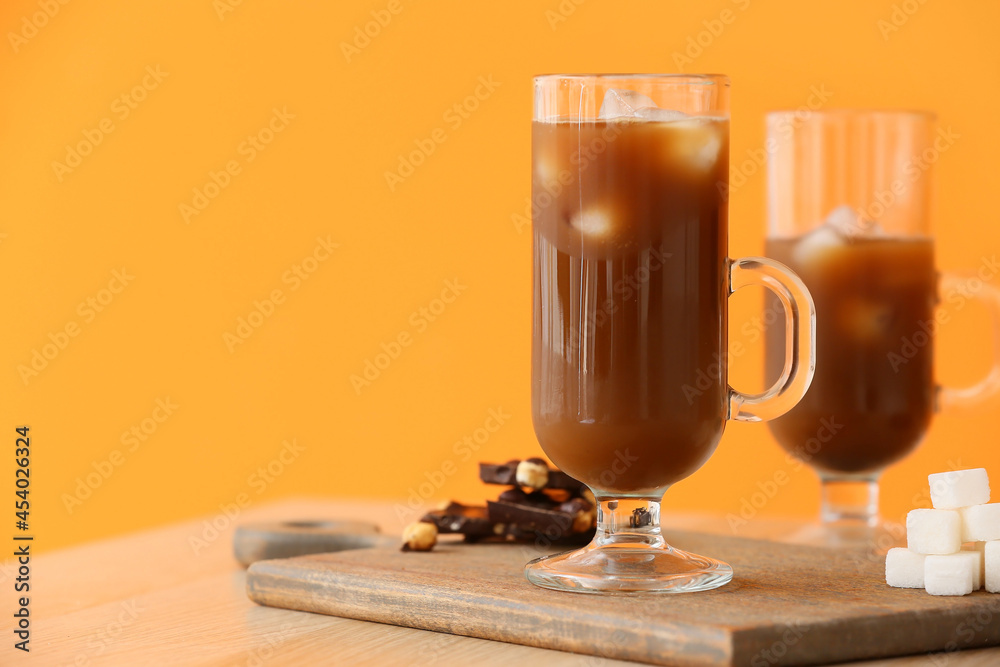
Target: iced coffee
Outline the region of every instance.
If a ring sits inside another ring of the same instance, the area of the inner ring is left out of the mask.
[[[847,207],[833,211],[827,223],[798,238],[769,238],[766,255],[791,267],[808,286],[816,306],[816,372],[807,394],[790,412],[768,424],[780,444],[790,453],[821,471],[862,475],[878,471],[908,454],[920,441],[932,417],[934,402],[932,335],[914,336],[932,324],[937,285],[932,240],[915,236],[895,237],[882,233],[877,224],[859,218]],[[779,325],[766,330],[768,379],[777,377],[783,365],[784,333]],[[781,312],[781,304],[770,298],[767,307]]]
[[[540,443],[567,473],[609,492],[634,495],[659,491],[697,470],[718,446],[727,414],[726,360],[727,238],[727,215],[721,192],[728,179],[728,120],[639,106],[629,91],[610,91],[599,119],[585,122],[556,118],[533,123],[534,281],[532,420]],[[698,384],[706,373],[716,381]]]

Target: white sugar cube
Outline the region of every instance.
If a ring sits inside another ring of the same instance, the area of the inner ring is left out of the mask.
[[[985,584],[986,590],[992,593],[1000,593],[1000,541],[992,541],[986,543],[984,548],[985,562]]]
[[[1000,503],[976,505],[959,509],[962,519],[962,539],[966,542],[983,542],[995,540],[1000,540]]]
[[[977,562],[967,556],[971,552],[962,552],[957,554],[943,555],[929,555],[925,561],[925,586],[928,593],[941,596],[960,596],[969,594],[973,591],[974,579],[974,570],[977,566]]]
[[[962,551],[977,552],[980,566],[979,583],[978,590],[984,586],[986,581],[985,560],[985,548],[986,542],[976,542],[963,545]]]
[[[933,508],[947,510],[989,503],[990,497],[988,474],[984,468],[939,473],[929,475],[930,490]]]
[[[908,513],[906,522],[907,534],[907,545],[910,550],[920,554],[931,554],[938,555],[953,554],[961,550],[961,516],[957,511],[934,509],[915,509]]]
[[[893,548],[888,551],[886,558],[886,582],[890,587],[907,588],[925,588],[924,577],[925,560],[927,556],[913,552],[905,548]]]
[[[982,557],[978,551],[967,551],[963,549],[956,556],[968,558],[972,564],[973,578],[973,592],[982,589],[983,571],[983,566],[984,562]]]

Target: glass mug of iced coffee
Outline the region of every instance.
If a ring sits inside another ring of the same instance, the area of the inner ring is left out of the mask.
[[[910,453],[920,442],[937,407],[974,403],[1000,388],[1000,367],[996,366],[980,384],[963,390],[937,387],[933,371],[933,334],[950,319],[951,298],[939,304],[939,295],[982,299],[1000,316],[999,292],[975,274],[965,276],[936,273],[930,228],[931,168],[948,138],[937,130],[933,114],[907,111],[832,110],[823,112],[775,112],[768,114],[768,235],[766,254],[793,268],[809,288],[817,307],[817,371],[807,394],[791,411],[768,425],[783,449],[818,471],[823,489],[821,530],[802,533],[800,541],[826,543],[865,542],[886,549],[894,536],[878,523],[878,478],[883,469]],[[783,371],[785,335],[777,326],[766,331],[768,376],[775,377]],[[773,299],[769,307],[782,309]]]
[[[718,445],[727,418],[756,422],[783,414],[806,392],[812,374],[814,310],[806,288],[787,268],[766,259],[728,259],[726,186],[728,182],[728,78],[716,75],[548,75],[535,78],[533,137],[533,249],[532,421],[541,446],[555,464],[590,487],[598,502],[598,530],[593,542],[582,550],[536,559],[525,567],[529,581],[547,588],[591,593],[636,591],[673,592],[708,590],[728,583],[733,573],[727,564],[670,547],[660,533],[659,506],[664,491],[702,466]],[[750,283],[771,289],[785,312],[787,339],[781,375],[770,389],[759,395],[743,394],[727,386],[727,297],[735,290]]]

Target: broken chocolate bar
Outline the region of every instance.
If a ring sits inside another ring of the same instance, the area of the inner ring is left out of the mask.
[[[556,509],[561,503],[545,493],[540,491],[534,491],[530,493],[526,493],[520,488],[516,487],[504,491],[499,495],[498,501],[508,503],[546,509]]]
[[[512,460],[502,464],[480,463],[480,479],[487,484],[491,484],[515,486],[520,486],[517,480],[517,470],[520,460]],[[548,468],[548,480],[542,488],[549,489],[567,490],[576,495],[581,494],[585,486],[579,481],[558,469]],[[545,463],[540,458],[536,460]]]
[[[490,507],[468,506],[453,502],[443,509],[429,511],[421,520],[436,526],[440,534],[462,534],[466,542],[476,542],[484,540],[500,540],[533,541],[542,536],[556,544],[586,543],[593,534],[593,507],[579,498],[564,504],[566,510],[562,511],[559,504],[549,500],[544,507],[540,497],[545,494],[522,494],[535,505],[526,505],[509,502],[489,502]]]
[[[561,511],[557,508],[549,509],[497,501],[488,501],[488,517],[495,523],[515,526],[519,529],[541,535],[553,540],[568,536],[573,534],[574,516]]]
[[[467,541],[474,541],[503,534],[503,527],[498,533],[495,523],[489,520],[486,507],[468,506],[452,502],[445,509],[429,511],[421,520],[435,525],[440,533],[444,534],[448,533],[464,535]]]

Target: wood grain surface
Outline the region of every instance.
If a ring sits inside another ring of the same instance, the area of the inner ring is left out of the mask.
[[[891,589],[885,585],[882,561],[845,552],[729,537],[682,533],[669,536],[677,547],[725,559],[737,570],[732,584],[706,593],[659,596],[597,596],[554,592],[531,586],[522,575],[523,564],[538,553],[524,546],[447,543],[429,553],[402,553],[395,549],[370,549],[254,563],[247,572],[248,595],[261,604],[611,658],[665,665],[716,666],[808,665],[946,650],[950,645],[973,648],[1000,644],[1000,597],[985,593],[959,598],[932,597],[922,591]]]
[[[356,620],[259,606],[246,597],[245,572],[232,555],[233,525],[222,528],[213,538],[205,526],[219,517],[204,517],[47,553],[32,558],[32,651],[26,655],[12,648],[13,641],[0,642],[0,665],[87,666],[193,666],[204,667],[280,665],[290,667],[430,665],[434,667],[501,667],[537,665],[548,667],[620,667],[634,663]],[[360,518],[377,523],[385,534],[398,534],[402,528],[389,502],[298,498],[245,508],[236,522]],[[859,667],[995,667],[1000,664],[1000,648],[961,651],[931,658],[923,655],[859,663]],[[0,607],[0,636],[10,638],[15,600],[11,587],[17,571],[9,556],[0,565]],[[675,528],[730,532],[723,516],[665,513],[665,523]],[[780,539],[801,528],[799,523],[756,517],[740,533]],[[207,545],[195,548],[191,538],[207,538]]]
[[[238,526],[233,539],[233,552],[237,561],[246,566],[259,560],[285,558],[318,553],[323,553],[362,548],[398,546],[399,538],[380,535],[378,526],[369,522],[347,521],[304,521],[300,520],[252,523]]]

